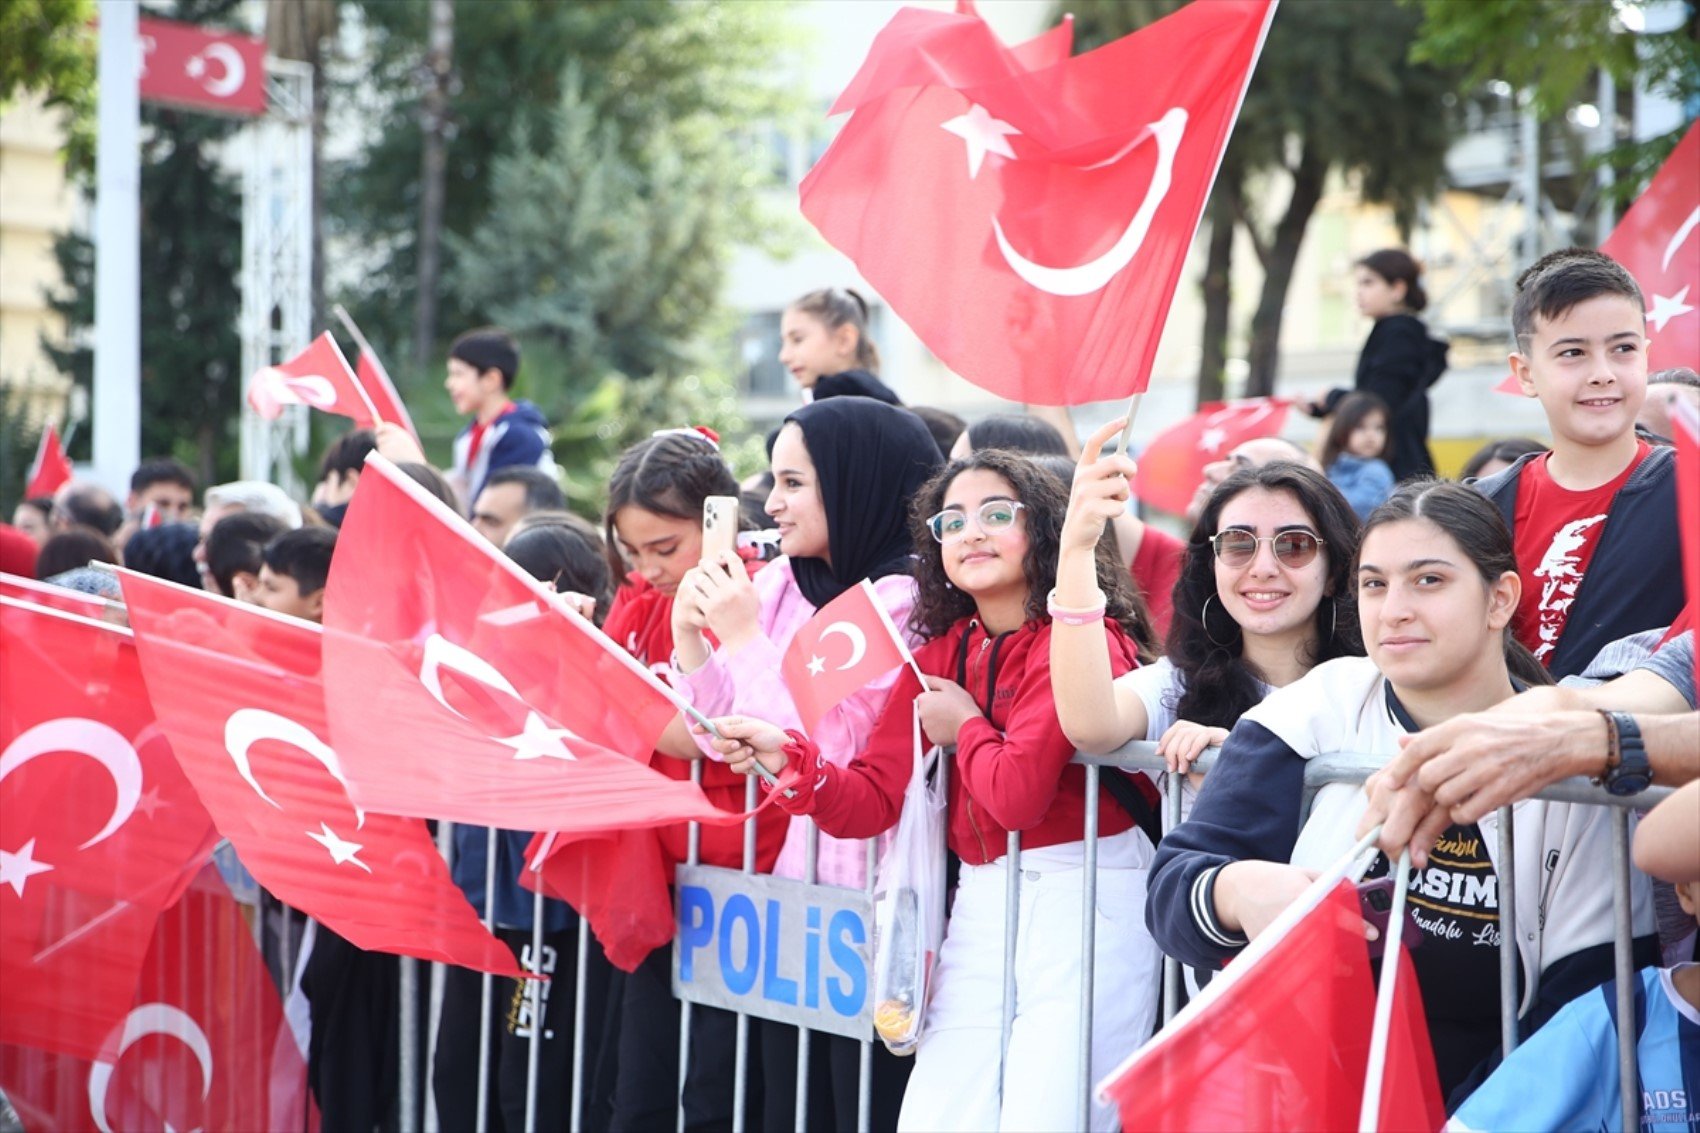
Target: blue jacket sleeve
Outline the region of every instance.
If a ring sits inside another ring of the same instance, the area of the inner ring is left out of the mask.
[[[1244,945],[1215,923],[1210,898],[1216,870],[1227,863],[1243,860],[1289,861],[1298,834],[1305,760],[1262,725],[1246,719],[1233,729],[1202,789],[1189,819],[1164,836],[1150,870],[1146,906],[1146,925],[1161,949],[1184,963],[1202,969],[1218,969]]]

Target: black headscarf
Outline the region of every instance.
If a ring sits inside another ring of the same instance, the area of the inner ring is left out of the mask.
[[[851,396],[815,402],[790,414],[785,420],[798,426],[815,468],[828,526],[831,566],[823,559],[793,557],[790,561],[800,589],[806,599],[819,608],[865,578],[908,573],[912,546],[907,519],[912,498],[942,464],[936,444],[923,422],[909,411],[867,398]]]

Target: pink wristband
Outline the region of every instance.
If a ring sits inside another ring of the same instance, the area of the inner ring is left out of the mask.
[[[1097,604],[1093,607],[1078,609],[1060,606],[1057,601],[1054,588],[1047,597],[1047,612],[1055,621],[1072,626],[1083,626],[1102,621],[1106,612],[1106,600],[1101,592]]]

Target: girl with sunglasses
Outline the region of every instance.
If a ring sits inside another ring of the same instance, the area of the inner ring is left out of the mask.
[[[812,738],[749,717],[717,721],[723,739],[714,744],[738,770],[759,762],[776,773],[795,761],[803,767],[794,792],[777,803],[840,836],[872,836],[896,824],[912,766],[915,715],[930,742],[955,749],[947,796],[947,840],[963,864],[898,1128],[915,1130],[1072,1129],[1077,1119],[1078,1050],[1085,775],[1057,721],[1048,666],[1052,620],[1047,610],[1067,494],[1057,477],[1021,456],[994,448],[952,463],[920,492],[914,510],[917,598],[912,627],[924,640],[913,652],[928,689],[906,675],[863,751],[847,766],[833,766]],[[1152,844],[1107,792],[1096,802],[1100,827],[1097,887],[1098,934],[1115,945],[1096,951],[1091,1074],[1094,1080],[1147,1037],[1155,1020],[1158,955],[1139,920]],[[1143,608],[1106,541],[1095,563],[1105,602],[1092,627],[1108,666],[1118,673],[1134,667],[1146,629]],[[1021,833],[1015,1012],[1006,1063],[1000,1064],[1008,832]],[[1112,1128],[1113,1109],[1095,1104],[1092,1129]]]
[[[1275,688],[1290,684],[1324,660],[1361,653],[1350,603],[1349,565],[1357,544],[1357,520],[1343,496],[1324,476],[1295,462],[1278,462],[1235,471],[1212,492],[1187,545],[1176,585],[1164,659],[1114,680],[1093,625],[1059,621],[1050,641],[1053,684],[1059,722],[1071,742],[1084,751],[1109,752],[1130,741],[1155,740],[1172,773],[1183,773],[1207,747],[1220,744],[1241,715]],[[1055,603],[1062,609],[1091,610],[1100,604],[1094,570],[1096,549],[1106,525],[1125,510],[1136,465],[1123,455],[1100,456],[1103,445],[1124,423],[1117,419],[1090,437],[1077,470],[1059,554]]]
[[[792,412],[776,435],[770,452],[774,484],[765,505],[780,534],[780,557],[751,579],[734,564],[705,559],[682,577],[673,607],[674,683],[706,715],[759,712],[790,727],[802,726],[790,693],[780,675],[780,661],[796,633],[820,608],[867,577],[894,626],[906,623],[915,600],[907,522],[910,500],[941,463],[938,449],[924,423],[908,411],[864,397],[833,397]],[[819,1129],[856,1127],[860,1046],[841,1036],[814,1035],[810,1055],[824,1060],[826,1081],[809,1091],[810,1104],[825,1108],[808,1124]],[[864,745],[897,680],[894,673],[869,684],[840,703],[819,722],[816,734],[827,761],[845,764]],[[764,1121],[770,1129],[794,1128],[797,1030],[791,1025],[763,1021],[760,1026]],[[880,830],[848,834],[825,827],[818,848],[816,881],[859,889],[866,885],[866,838]],[[893,1125],[910,1063],[875,1047],[871,1127],[888,1130]],[[790,823],[773,874],[803,880],[808,842],[805,823]]]
[[[1188,821],[1165,837],[1151,872],[1147,922],[1165,951],[1194,966],[1216,968],[1233,957],[1324,869],[1352,847],[1368,800],[1358,784],[1325,784],[1302,821],[1307,760],[1329,752],[1391,757],[1402,736],[1505,700],[1529,683],[1548,683],[1546,672],[1508,632],[1521,588],[1510,534],[1491,501],[1462,485],[1424,479],[1402,485],[1368,520],[1352,571],[1368,655],[1327,661],[1247,712],[1229,737]],[[1495,1052],[1500,1040],[1498,814],[1451,826],[1413,871],[1409,883],[1411,953],[1443,1092],[1461,1101],[1476,1065]],[[1513,807],[1516,949],[1521,963],[1517,1010],[1526,1034],[1569,999],[1612,976],[1611,821],[1607,808],[1530,800]],[[1644,964],[1656,956],[1650,894],[1644,878],[1632,887],[1632,903]],[[1387,875],[1387,858],[1371,848],[1357,864],[1358,877]]]

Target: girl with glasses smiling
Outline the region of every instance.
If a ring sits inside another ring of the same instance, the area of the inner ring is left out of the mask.
[[[1207,747],[1221,743],[1238,718],[1273,689],[1291,683],[1328,658],[1361,654],[1350,599],[1349,565],[1357,544],[1357,520],[1343,496],[1323,475],[1295,462],[1275,462],[1231,473],[1212,493],[1192,533],[1173,594],[1173,614],[1163,660],[1113,680],[1090,625],[1061,619],[1051,641],[1051,665],[1059,721],[1071,741],[1084,751],[1107,753],[1130,741],[1155,740],[1172,773],[1183,773]],[[1091,563],[1106,524],[1126,508],[1135,464],[1120,454],[1098,455],[1123,422],[1104,425],[1085,446],[1062,532],[1054,602],[1059,609],[1091,612],[1099,602]],[[1191,785],[1182,813],[1190,810]]]
[[[738,770],[759,762],[776,773],[797,760],[804,766],[793,795],[776,800],[786,811],[812,815],[823,830],[841,837],[870,837],[896,824],[912,765],[914,719],[932,742],[955,750],[947,797],[947,840],[963,864],[898,1128],[918,1130],[1073,1129],[1077,1102],[1085,775],[1057,721],[1048,666],[1053,625],[1045,597],[1052,590],[1067,493],[1058,477],[1015,453],[990,448],[954,462],[918,493],[913,514],[917,600],[910,627],[924,640],[913,651],[928,688],[905,675],[863,751],[844,768],[829,764],[809,737],[742,716],[716,721],[724,739],[714,744]],[[1142,923],[1145,878],[1153,844],[1107,791],[1097,801],[1100,833],[1097,881],[1097,932],[1108,943],[1096,951],[1091,1072],[1094,1081],[1148,1036],[1155,1019],[1159,956]],[[1147,624],[1142,606],[1106,541],[1092,565],[1106,601],[1090,630],[1108,669],[1119,673],[1136,666]],[[1021,832],[1015,1015],[1005,1064],[1000,1065],[1007,846],[1010,831]],[[1115,1112],[1101,1103],[1093,1107],[1092,1129],[1111,1129]]]

